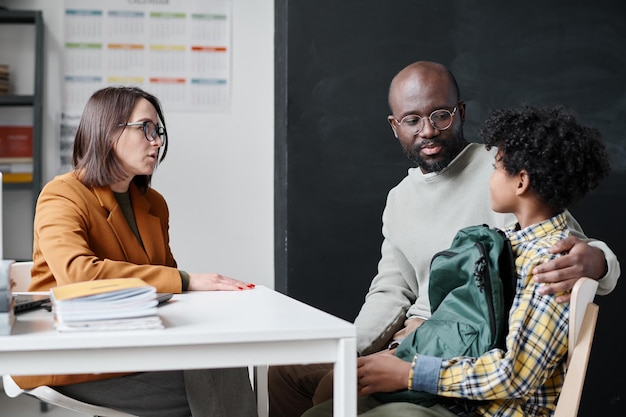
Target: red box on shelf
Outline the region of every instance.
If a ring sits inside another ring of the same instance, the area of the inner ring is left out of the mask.
[[[33,153],[32,147],[33,141],[32,126],[0,126],[0,158],[13,158],[18,157],[22,158],[27,157],[32,157]]]

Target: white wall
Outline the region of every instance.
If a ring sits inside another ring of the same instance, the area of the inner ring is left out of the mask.
[[[274,5],[272,0],[233,0],[232,73],[232,108],[228,113],[166,113],[169,144],[168,156],[153,177],[153,186],[166,197],[171,211],[170,228],[172,249],[181,269],[194,272],[217,272],[273,288],[274,284],[273,200],[274,120]],[[12,9],[42,9],[46,28],[45,87],[43,160],[44,183],[55,175],[58,156],[57,116],[61,108],[62,84],[61,58],[63,29],[63,0],[0,0],[0,4]],[[5,240],[5,255],[9,243]]]

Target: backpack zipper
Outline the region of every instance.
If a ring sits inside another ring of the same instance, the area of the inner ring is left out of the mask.
[[[496,338],[496,331],[497,333],[496,325],[495,312],[493,306],[493,297],[490,278],[488,275],[489,271],[487,267],[487,259],[486,250],[482,242],[476,242],[476,245],[479,251],[480,255],[479,259],[475,263],[474,275],[478,289],[484,292],[487,299],[487,304],[492,337]],[[492,340],[491,343],[494,344],[495,340]]]

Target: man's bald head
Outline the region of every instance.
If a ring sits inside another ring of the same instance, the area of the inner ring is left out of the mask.
[[[447,67],[439,63],[428,61],[417,61],[407,66],[400,71],[396,75],[392,80],[390,85],[388,98],[390,110],[393,114],[393,104],[394,98],[400,88],[410,83],[415,84],[433,86],[444,86],[449,90],[451,94],[455,95],[455,101],[460,101],[460,91],[455,77]]]

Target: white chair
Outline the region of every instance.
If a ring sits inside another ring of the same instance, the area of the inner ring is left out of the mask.
[[[31,270],[33,265],[33,261],[18,261],[11,264],[9,268],[9,275],[10,279],[14,281],[14,287],[12,288],[12,292],[27,292],[30,284],[31,278]]]
[[[597,281],[589,278],[582,278],[577,281],[571,292],[569,326],[569,340],[568,367],[563,386],[557,404],[554,417],[577,417],[581,398],[598,315],[599,307],[593,302],[598,285]]]
[[[3,375],[3,383],[5,392],[9,397],[14,398],[22,394],[26,394],[37,398],[47,403],[75,411],[85,413],[90,415],[106,417],[133,417],[132,415],[119,411],[82,402],[66,396],[47,386],[42,386],[31,389],[24,390],[17,385],[10,375]]]
[[[5,392],[8,397],[14,398],[22,394],[26,394],[39,399],[45,404],[49,404],[54,405],[75,411],[97,416],[108,417],[131,417],[133,415],[111,409],[82,402],[66,396],[47,386],[42,386],[31,389],[21,389],[15,382],[10,375],[3,375],[3,384]],[[9,276],[16,283],[12,291],[17,292],[28,291],[28,287],[31,279],[31,270],[33,263],[32,261],[13,262],[9,268]],[[42,411],[46,411],[46,407],[42,405]]]

